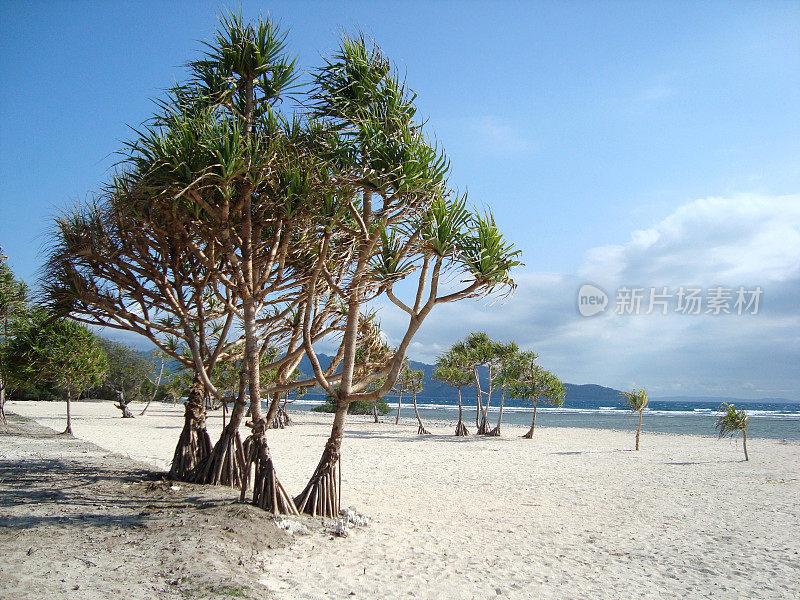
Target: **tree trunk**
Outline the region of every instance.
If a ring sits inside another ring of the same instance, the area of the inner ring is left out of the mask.
[[[285,410],[281,405],[281,396],[280,392],[276,392],[273,396],[268,410],[265,419],[268,429],[284,429],[288,420],[288,415],[286,415]]]
[[[320,460],[311,478],[303,491],[294,499],[298,510],[313,516],[338,517],[341,504],[341,444],[349,401],[337,398],[337,406],[331,432]]]
[[[165,360],[162,355],[160,370],[158,377],[154,385],[154,391],[151,397],[142,411],[141,410],[140,416],[143,416],[158,393],[158,389],[161,384],[165,364]]]
[[[250,413],[252,421],[245,424],[253,430],[242,445],[244,460],[244,476],[240,499],[244,502],[252,474],[253,488],[252,504],[274,514],[299,514],[292,499],[285,490],[278,479],[270,453],[265,433],[267,428],[265,419],[261,410],[259,389],[257,384],[258,380],[250,372],[249,379]],[[250,362],[258,369],[257,359]]]
[[[501,401],[499,413],[498,420],[496,427],[489,432],[488,435],[493,436],[500,436],[502,418],[503,414],[504,403],[505,389],[503,389],[501,396]]]
[[[398,393],[398,404],[395,425],[399,424],[400,411],[401,407],[402,399],[402,393]]]
[[[415,414],[418,421],[418,434],[423,435],[429,435],[430,433],[425,429],[418,411],[417,403],[416,398],[416,392],[412,392],[413,403],[414,407]]]
[[[241,489],[245,483],[246,462],[243,445],[239,433],[239,428],[243,419],[247,402],[245,396],[245,373],[240,373],[239,389],[228,424],[224,426],[222,434],[210,454],[198,467],[194,474],[190,477],[190,481],[196,483],[227,486]]]
[[[6,395],[5,392],[5,385],[1,378],[0,381],[0,424],[7,424],[7,420],[4,408]]]
[[[536,419],[537,403],[538,402],[534,401],[534,406],[532,423],[530,428],[528,432],[521,437],[528,439],[532,438],[534,432]]]
[[[638,427],[637,428],[635,444],[635,450],[639,452],[639,444],[641,427],[643,414],[642,415],[642,411],[639,411]]]
[[[243,445],[243,452],[245,464],[245,476],[241,491],[240,500],[244,503],[251,473],[251,465],[255,465],[253,484],[253,493],[252,504],[275,515],[280,514],[298,515],[298,511],[293,500],[285,490],[277,477],[266,440],[264,421],[261,420],[252,425],[252,433],[245,441]]]
[[[477,391],[476,402],[476,419],[475,423],[476,425],[476,429],[480,429],[480,418],[482,414],[482,393],[480,388],[478,376],[476,374],[476,387]]]
[[[745,458],[745,461],[749,461],[749,459],[747,449],[747,437],[746,430],[742,430],[743,438],[743,446]]]
[[[134,418],[134,415],[130,411],[128,407],[129,401],[125,402],[124,391],[123,389],[116,390],[118,404],[114,405],[122,411],[122,418]]]
[[[373,404],[373,411],[374,423],[379,423],[378,412],[377,406],[377,402],[376,400]]]
[[[492,389],[490,385],[486,402],[482,408],[482,412],[480,424],[477,433],[480,435],[485,435],[489,433],[488,424],[488,413],[490,405],[491,399],[491,393]],[[489,374],[491,382],[491,370]]]
[[[461,391],[460,387],[457,388],[458,394],[458,399],[459,417],[458,422],[455,433],[455,436],[468,436],[468,431],[463,422],[462,416],[463,416],[462,404]]]
[[[270,422],[269,429],[283,429],[290,425],[292,421],[288,414],[285,403],[280,405],[278,409],[274,419]]]
[[[64,435],[68,435],[72,436],[73,434],[71,426],[71,389],[67,386],[66,395],[66,419],[67,417],[66,429],[61,433]]]
[[[212,447],[210,437],[206,429],[206,414],[203,404],[203,385],[196,373],[185,406],[184,426],[176,447],[168,477],[177,480],[188,480],[194,473],[198,466],[204,462],[212,451]]]

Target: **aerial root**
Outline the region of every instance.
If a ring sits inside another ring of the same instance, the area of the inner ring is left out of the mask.
[[[468,436],[469,434],[468,430],[465,426],[462,421],[459,421],[455,431],[455,436]]]
[[[185,422],[175,450],[169,474],[170,479],[188,481],[200,465],[208,458],[212,451],[211,440],[205,426],[205,414],[201,406],[186,404]]]
[[[285,407],[286,406],[281,405],[278,409],[274,418],[269,425],[268,429],[283,429],[290,425],[292,421]]]
[[[198,467],[188,480],[195,483],[227,486],[241,489],[245,478],[245,457],[242,443],[238,431],[232,432],[226,428],[210,454]]]
[[[248,437],[242,446],[245,464],[244,479],[240,499],[244,501],[251,473],[251,468],[254,464],[253,493],[252,504],[275,515],[279,514],[298,515],[298,511],[291,496],[287,493],[277,477],[264,435],[256,432]]]
[[[336,465],[340,466],[338,454],[331,452],[326,448],[322,458],[313,476],[301,494],[295,498],[295,504],[300,512],[309,514],[313,517],[320,516],[332,518],[339,516],[341,500],[341,470],[337,473]]]

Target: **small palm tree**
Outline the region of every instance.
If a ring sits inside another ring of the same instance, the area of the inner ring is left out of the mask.
[[[746,443],[747,439],[746,429],[750,419],[744,410],[737,410],[734,404],[723,403],[720,408],[722,412],[716,422],[715,426],[719,431],[719,437],[734,437],[738,431],[742,431],[745,461],[749,461]]]
[[[644,389],[635,389],[630,392],[622,392],[621,396],[625,398],[625,402],[631,411],[639,413],[638,424],[636,435],[635,450],[639,451],[639,443],[641,427],[642,423],[643,411],[648,404],[649,400]]]

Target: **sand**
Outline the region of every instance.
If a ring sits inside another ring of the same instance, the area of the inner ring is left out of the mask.
[[[343,447],[343,505],[352,505],[373,519],[369,526],[352,530],[347,538],[332,538],[318,529],[272,554],[260,582],[277,597],[289,599],[344,598],[650,598],[800,598],[800,443],[763,439],[749,439],[750,462],[742,461],[741,442],[696,436],[643,434],[641,452],[633,452],[634,432],[564,428],[538,428],[532,441],[519,438],[526,429],[504,425],[503,438],[453,438],[449,423],[429,426],[434,435],[418,436],[414,424],[370,423],[367,418],[351,417]],[[146,416],[125,421],[109,403],[73,403],[74,432],[80,439],[166,470],[182,423],[182,407],[152,405]],[[293,412],[294,426],[268,434],[280,479],[291,493],[299,493],[320,457],[331,416]],[[63,429],[64,403],[8,403],[7,409],[58,430]],[[213,440],[222,425],[218,413],[208,417]]]
[[[233,503],[234,491],[218,487],[199,486],[165,480],[153,469],[79,439],[62,435],[11,413],[8,426],[0,425],[0,597],[4,600],[102,600],[122,598],[126,600],[196,600],[229,597],[264,600],[272,597],[259,581],[271,555],[284,549],[291,537],[275,527],[269,515],[254,506]]]

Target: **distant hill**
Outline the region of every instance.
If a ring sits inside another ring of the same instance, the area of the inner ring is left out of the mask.
[[[595,384],[577,384],[564,382],[567,390],[565,403],[568,407],[573,402],[593,401],[611,406],[621,406],[620,390]],[[423,390],[419,397],[422,400],[427,400],[445,404],[457,403],[457,394],[456,389],[433,378],[434,365],[409,360],[409,365],[414,369],[424,371]],[[724,402],[745,404],[750,403],[800,403],[800,399],[772,398],[746,399],[721,396],[659,396],[650,399],[665,402]],[[309,359],[304,356],[298,369],[311,378],[313,371]],[[333,357],[323,354],[317,354],[321,364],[326,369]],[[167,373],[175,372],[179,367],[176,360],[167,362]],[[311,396],[324,394],[321,388],[313,388],[310,392]],[[470,387],[463,390],[465,400],[471,400]],[[487,377],[486,373],[482,373],[482,381]],[[152,355],[152,351],[143,354]]]
[[[436,401],[447,404],[457,402],[457,392],[455,388],[433,378],[435,366],[417,361],[409,360],[409,366],[413,369],[424,371],[423,391],[420,395],[419,399]],[[564,383],[567,390],[565,402],[591,400],[618,404],[620,400],[620,391],[615,389],[593,384],[580,384]],[[299,369],[310,376],[313,372],[310,362],[305,356],[300,364]],[[325,368],[329,365],[332,357],[319,353],[320,364]],[[469,388],[465,388],[463,392],[465,399],[471,398]],[[485,372],[481,374],[482,382],[488,376]],[[314,392],[321,393],[320,389],[315,389]]]
[[[653,399],[668,402],[718,402],[739,403],[743,404],[750,403],[800,403],[800,399],[775,398],[771,397],[754,399],[732,398],[733,397],[719,396],[714,397],[708,396],[663,396]]]

